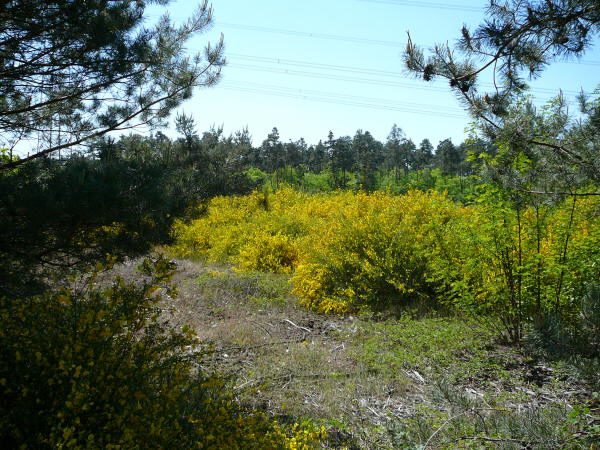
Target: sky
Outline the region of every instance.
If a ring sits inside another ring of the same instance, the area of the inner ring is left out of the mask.
[[[303,137],[310,145],[326,139],[330,129],[335,136],[354,135],[358,129],[368,131],[381,141],[385,141],[393,124],[397,124],[416,144],[426,137],[436,146],[439,141],[449,138],[457,144],[466,138],[469,118],[445,81],[423,82],[407,73],[403,65],[402,55],[409,31],[414,43],[430,48],[435,43],[448,41],[451,46],[460,35],[463,24],[473,28],[483,20],[486,0],[453,0],[449,2],[410,0],[221,0],[213,2],[215,22],[209,31],[190,40],[187,46],[190,52],[201,51],[208,41],[215,42],[224,34],[226,63],[218,86],[197,90],[192,98],[180,109],[195,119],[199,132],[222,126],[226,136],[247,126],[255,145],[260,145],[272,128],[277,127],[283,142]],[[531,84],[536,101],[541,104],[562,90],[571,101],[580,90],[591,91],[597,87],[600,68],[600,45],[595,45],[578,61],[557,62]],[[174,21],[183,21],[193,10],[194,1],[177,0],[162,8],[149,10],[150,21],[166,10]]]

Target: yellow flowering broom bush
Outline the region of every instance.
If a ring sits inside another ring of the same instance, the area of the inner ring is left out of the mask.
[[[204,216],[189,223],[179,222],[175,228],[177,240],[173,248],[174,253],[182,257],[201,258],[216,262],[237,262],[242,270],[258,270],[289,273],[295,268],[299,256],[298,239],[309,234],[319,218],[328,217],[341,207],[336,201],[332,201],[325,196],[313,196],[296,191],[288,187],[284,187],[273,193],[255,192],[247,196],[235,197],[217,197],[211,200]]]
[[[427,261],[422,250],[428,243],[428,231],[433,221],[445,221],[450,212],[459,209],[441,193],[412,191],[402,197],[380,192],[369,194],[363,193],[338,195],[353,195],[353,202],[347,205],[322,228],[318,236],[307,237],[302,258],[292,279],[295,293],[299,295],[303,304],[322,312],[346,312],[366,307],[377,309],[404,304],[417,300],[429,300],[436,291],[427,274]]]
[[[401,197],[389,193],[339,192],[311,195],[284,188],[270,194],[255,193],[250,196],[214,199],[209,206],[207,215],[192,223],[179,225],[176,249],[183,256],[191,254],[214,261],[230,261],[243,271],[262,270],[292,274],[293,290],[304,305],[321,312],[344,313],[363,308],[377,309],[406,304],[418,300],[446,303],[466,313],[489,315],[501,320],[512,339],[520,341],[524,324],[549,311],[567,319],[578,314],[579,302],[589,285],[600,278],[600,217],[597,199],[568,199],[557,205],[550,205],[540,201],[521,206],[516,205],[502,192],[490,186],[482,186],[476,203],[468,206],[458,205],[439,192],[411,191]]]
[[[252,235],[246,243],[240,247],[238,255],[233,259],[237,264],[241,271],[262,271],[291,273],[298,259],[298,249],[294,239],[278,231],[275,235],[261,230]]]
[[[0,395],[0,440],[5,448],[212,448],[226,449],[249,448],[313,448],[324,436],[324,429],[279,425],[263,413],[246,410],[235,403],[220,379],[203,375],[201,348],[190,330],[173,330],[161,321],[157,289],[170,275],[168,264],[162,259],[153,265],[144,264],[149,279],[137,285],[128,285],[118,278],[111,286],[104,288],[95,287],[96,275],[92,275],[82,288],[65,289],[39,297],[0,300]]]
[[[239,270],[247,271],[260,270],[293,274],[294,292],[300,296],[303,304],[321,312],[346,312],[367,306],[377,308],[394,303],[401,303],[430,296],[434,290],[427,277],[426,261],[420,248],[427,244],[428,228],[433,221],[443,221],[460,209],[441,193],[413,191],[404,196],[397,196],[382,192],[371,193],[336,192],[327,194],[309,195],[286,187],[271,194],[254,193],[245,197],[217,198],[212,201],[205,216],[189,224],[179,224],[177,231],[179,237],[174,249],[180,255],[201,257],[214,261],[229,261],[237,264]]]

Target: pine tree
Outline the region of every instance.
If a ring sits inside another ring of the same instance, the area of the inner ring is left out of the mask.
[[[222,40],[214,47],[207,45],[203,54],[186,55],[184,46],[190,38],[206,29],[212,21],[212,10],[205,0],[182,26],[176,26],[164,15],[151,29],[144,25],[144,11],[149,4],[168,4],[168,0],[113,1],[109,0],[79,1],[69,0],[10,0],[2,2],[0,11],[0,147],[29,152],[29,156],[0,164],[0,170],[6,170],[43,156],[49,156],[66,149],[79,149],[83,143],[111,132],[127,130],[140,125],[152,126],[161,123],[173,109],[191,96],[194,87],[212,85],[217,81],[224,62]]]
[[[451,139],[445,139],[439,143],[436,149],[435,158],[437,162],[437,166],[441,169],[443,174],[448,174],[455,175],[459,174],[462,161],[458,148],[452,143]]]
[[[395,177],[397,182],[399,178],[398,168],[401,168],[406,176],[414,164],[415,151],[416,149],[413,142],[405,137],[405,135],[401,128],[394,124],[389,134],[384,148],[385,150],[388,169],[395,171]]]
[[[447,44],[436,45],[428,56],[410,38],[405,53],[405,62],[408,69],[426,81],[436,78],[444,78],[475,119],[479,133],[502,150],[500,159],[496,159],[496,180],[520,189],[538,192],[559,191],[571,194],[581,186],[600,183],[600,119],[600,100],[582,95],[579,100],[581,116],[576,120],[571,116],[561,92],[546,111],[538,111],[525,96],[529,87],[525,77],[533,79],[540,76],[547,65],[558,59],[571,59],[581,56],[600,32],[600,2],[596,0],[491,0],[488,7],[486,20],[473,31],[463,26],[458,47],[452,50]],[[510,165],[524,157],[539,168],[538,181],[523,183],[506,174],[511,171]],[[490,75],[493,89],[482,87],[481,78]]]
[[[327,160],[326,148],[320,139],[320,142],[315,146],[311,146],[307,152],[308,160],[308,164],[309,170],[313,173],[319,173],[325,168],[326,158]]]
[[[414,162],[414,169],[418,171],[429,167],[433,160],[433,146],[428,139],[423,139],[419,145],[415,153]]]
[[[192,118],[180,115],[177,124],[184,137],[174,143],[160,132],[148,137],[126,136],[116,140],[106,133],[126,130],[141,124],[152,126],[161,123],[173,109],[190,96],[195,86],[215,84],[224,63],[221,41],[215,48],[207,47],[203,55],[187,56],[184,47],[187,40],[208,26],[212,17],[212,9],[205,1],[185,24],[176,27],[165,15],[151,29],[143,25],[145,7],[153,3],[167,5],[168,0],[131,1],[11,0],[0,3],[0,147],[8,147],[8,155],[0,158],[0,295],[21,295],[36,291],[50,275],[62,276],[73,269],[84,269],[111,255],[121,258],[143,254],[156,245],[170,242],[173,220],[186,215],[192,205],[223,187],[223,177],[214,176],[214,166],[227,167],[207,158],[206,145],[197,136]],[[27,150],[31,155],[19,159],[12,151]]]
[[[367,131],[357,130],[352,142],[353,151],[356,156],[356,166],[361,178],[361,182],[364,188],[368,190],[374,189],[376,184],[376,172],[383,160],[383,145],[378,141]]]
[[[260,149],[262,166],[267,172],[274,172],[280,168],[285,166],[285,156],[282,143],[281,143],[278,129],[274,127],[262,144]]]
[[[336,182],[340,188],[346,188],[348,180],[347,177],[347,173],[351,171],[355,161],[354,153],[352,147],[352,138],[348,136],[342,136],[335,140],[331,150],[331,167],[335,177],[336,177]],[[341,171],[341,179],[338,179],[337,174]]]

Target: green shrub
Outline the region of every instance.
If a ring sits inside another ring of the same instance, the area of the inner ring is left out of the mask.
[[[439,284],[448,301],[462,311],[482,317],[491,316],[501,320],[508,339],[518,343],[523,336],[525,325],[548,315],[555,316],[565,323],[575,323],[581,311],[580,299],[584,294],[586,285],[600,277],[600,225],[597,213],[598,199],[567,200],[556,205],[538,204],[526,206],[509,197],[506,193],[492,186],[484,186],[481,190],[478,204],[468,207],[468,214],[446,223],[438,221],[432,229],[434,238],[432,245],[424,249],[427,254],[429,276]]]
[[[92,274],[81,288],[70,288],[31,298],[0,300],[0,344],[2,351],[0,358],[0,439],[6,447],[66,448],[305,448],[324,434],[323,430],[280,426],[259,412],[246,411],[235,403],[220,379],[205,375],[201,369],[202,355],[198,342],[189,329],[174,330],[161,320],[159,287],[171,276],[168,263],[160,258],[154,265],[144,263],[145,279],[134,285],[117,278],[109,287],[97,287],[97,274]]]

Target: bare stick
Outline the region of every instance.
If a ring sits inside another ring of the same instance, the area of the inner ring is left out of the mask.
[[[290,324],[296,328],[303,330],[309,333],[312,333],[312,330],[308,329],[308,328],[296,325],[295,323],[288,319],[284,319],[282,320]]]

